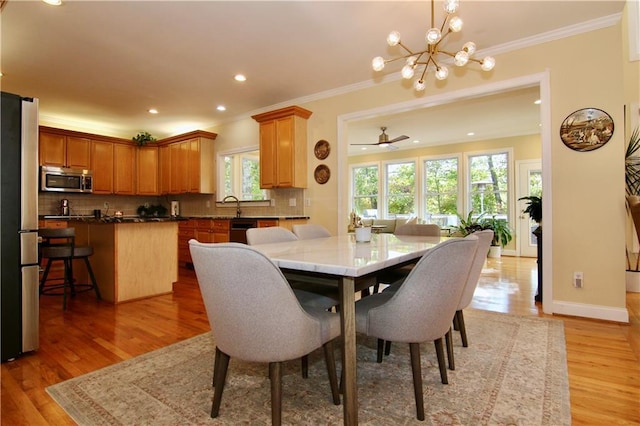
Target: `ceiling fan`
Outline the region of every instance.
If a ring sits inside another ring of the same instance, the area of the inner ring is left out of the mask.
[[[356,143],[350,145],[376,145],[391,148],[389,149],[398,148],[394,147],[392,148],[390,144],[404,140],[409,138],[409,136],[403,135],[397,137],[389,140],[389,136],[385,132],[387,128],[385,127],[381,127],[382,132],[379,136],[378,142],[374,143]]]

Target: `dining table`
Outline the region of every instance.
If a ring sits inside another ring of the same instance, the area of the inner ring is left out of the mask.
[[[372,234],[369,242],[356,242],[355,234],[344,234],[330,237],[263,244],[253,246],[273,261],[285,274],[291,273],[336,280],[339,289],[341,325],[341,337],[343,345],[342,358],[343,409],[345,425],[358,425],[358,413],[355,310],[356,292],[362,290],[375,283],[375,277],[380,273],[418,261],[427,251],[450,238],[403,235],[396,235],[389,233]]]

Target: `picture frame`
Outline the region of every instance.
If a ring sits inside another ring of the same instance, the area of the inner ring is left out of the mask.
[[[327,183],[330,178],[331,175],[329,167],[323,164],[317,166],[314,172],[314,177],[317,183],[322,184],[320,185]]]
[[[317,159],[322,160],[326,159],[329,156],[330,152],[330,143],[325,140],[319,140],[315,145],[314,150],[314,154]]]
[[[610,139],[614,132],[614,122],[610,115],[606,112],[597,108],[584,108],[575,111],[568,115],[560,126],[560,136],[564,144],[569,148],[573,150],[582,152],[591,151],[598,149],[605,145]]]

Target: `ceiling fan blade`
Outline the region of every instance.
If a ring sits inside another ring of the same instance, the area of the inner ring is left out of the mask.
[[[403,135],[402,135],[388,141],[387,143],[393,143],[401,141],[409,138],[409,136]]]
[[[367,146],[379,145],[379,143],[353,143],[349,145],[369,145]]]

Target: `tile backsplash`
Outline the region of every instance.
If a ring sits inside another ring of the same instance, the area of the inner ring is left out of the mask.
[[[139,196],[107,195],[39,192],[39,215],[59,215],[61,200],[68,199],[70,204],[70,215],[92,215],[94,209],[101,209],[103,215],[112,215],[116,210],[122,211],[125,216],[136,215],[138,207],[146,203],[164,205],[169,210],[171,200],[180,200],[181,216],[230,216],[235,214],[235,204],[228,204],[228,207],[216,206],[216,196],[207,194],[192,194],[161,196]],[[249,202],[241,205],[243,216],[304,216],[304,189],[279,189],[270,191],[271,199],[275,201],[275,206],[251,206]],[[104,206],[108,203],[108,211]]]

